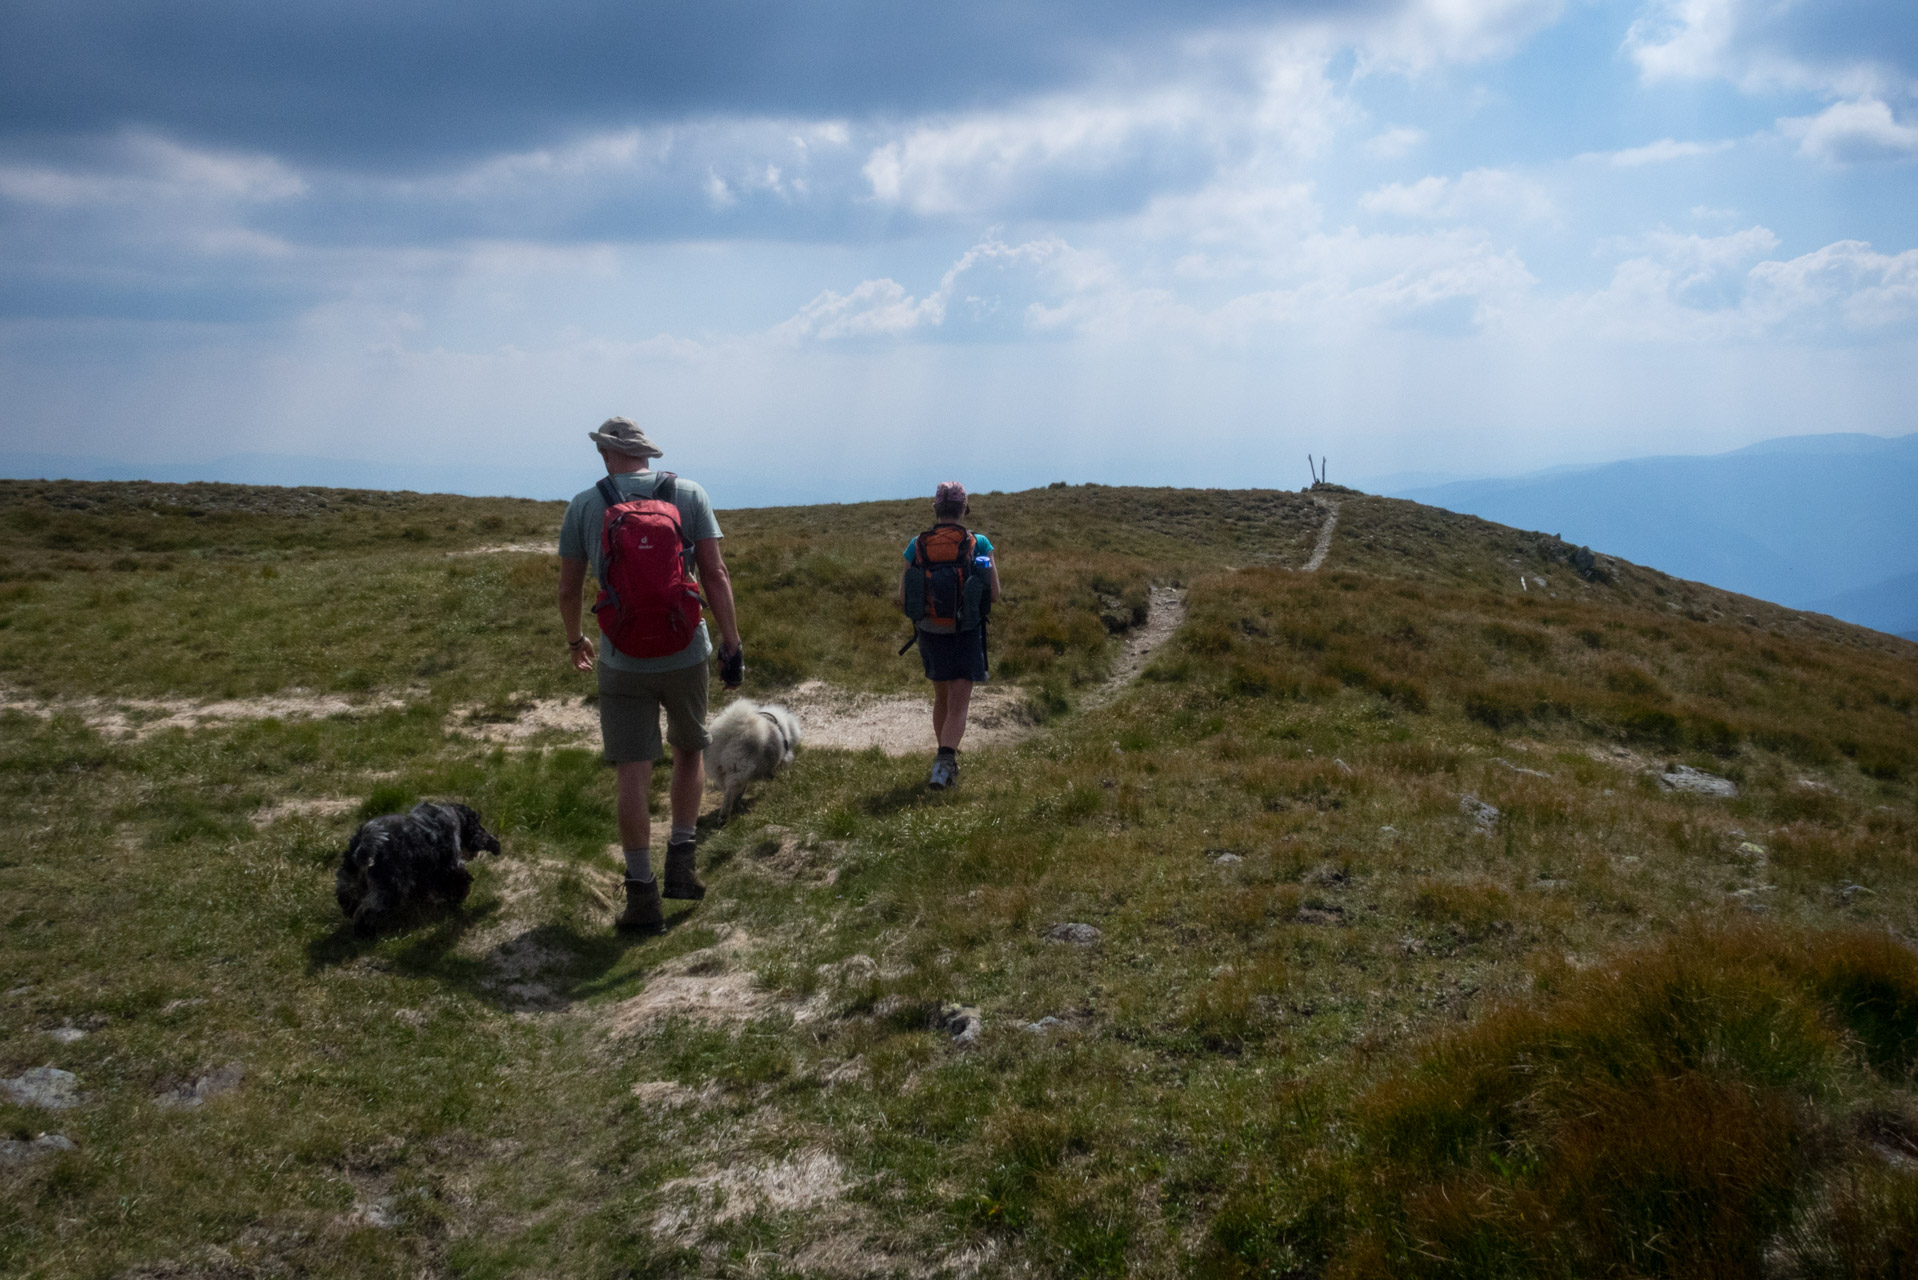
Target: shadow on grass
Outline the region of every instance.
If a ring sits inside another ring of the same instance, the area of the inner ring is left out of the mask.
[[[350,921],[341,921],[332,932],[307,943],[308,975],[351,962],[380,947],[386,940],[405,935],[407,957],[424,954],[436,960],[449,955],[463,935],[500,909],[496,900],[470,910],[453,904],[436,904],[414,910],[395,924],[370,935],[358,933]],[[396,966],[412,970],[416,964],[409,959],[396,960]]]
[[[506,1012],[563,1009],[578,1001],[592,999],[642,975],[634,972],[612,975],[630,951],[660,941],[696,918],[697,906],[667,914],[664,935],[629,933],[603,927],[582,929],[570,924],[547,923],[530,926],[492,947],[480,958],[457,953],[461,938],[499,912],[497,900],[475,908],[443,907],[370,937],[360,936],[347,921],[307,944],[308,974],[349,963],[375,951],[385,951],[390,970],[411,977],[428,978]]]
[[[885,817],[930,799],[936,794],[929,790],[925,782],[921,780],[900,785],[866,797],[861,803],[861,807],[866,814],[873,817]]]

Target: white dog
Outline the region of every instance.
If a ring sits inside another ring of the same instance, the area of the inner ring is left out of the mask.
[[[749,782],[771,779],[781,766],[790,763],[801,736],[798,719],[783,707],[759,704],[741,697],[727,706],[711,725],[711,741],[705,755],[714,783],[723,791],[720,818],[727,819]]]

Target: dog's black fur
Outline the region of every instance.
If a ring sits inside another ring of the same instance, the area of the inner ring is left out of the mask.
[[[467,805],[425,802],[406,813],[381,816],[365,822],[352,837],[336,877],[336,895],[341,908],[361,935],[373,934],[407,908],[427,902],[461,903],[467,896],[473,879],[464,862],[482,851],[500,853],[499,841],[483,827],[479,815]]]

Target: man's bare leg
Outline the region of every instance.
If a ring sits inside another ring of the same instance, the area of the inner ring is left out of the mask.
[[[649,850],[651,833],[649,795],[653,764],[649,761],[620,762],[617,766],[616,809],[622,847],[628,854]]]
[[[670,791],[672,827],[677,831],[695,830],[706,781],[703,766],[703,751],[687,751],[674,747],[673,771]]]
[[[672,825],[666,856],[664,897],[673,899],[696,900],[704,897],[706,889],[696,876],[696,824],[704,787],[703,751],[687,751],[674,747],[674,762],[670,790]]]
[[[664,930],[659,888],[650,863],[650,810],[649,797],[652,761],[619,762],[616,768],[616,811],[625,865],[626,908],[615,924],[620,929],[656,934]]]

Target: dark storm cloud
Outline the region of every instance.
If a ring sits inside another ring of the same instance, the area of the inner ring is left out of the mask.
[[[292,4],[239,0],[8,0],[0,10],[0,131],[19,143],[139,127],[215,145],[268,151],[303,161],[357,167],[420,164],[533,145],[580,130],[717,115],[892,116],[994,103],[1126,69],[1147,75],[1184,32],[1387,7],[1384,0],[1338,5],[1329,0],[1109,0],[1068,4],[1005,0],[929,4],[884,0],[560,0],[538,7],[498,0],[329,0]]]

